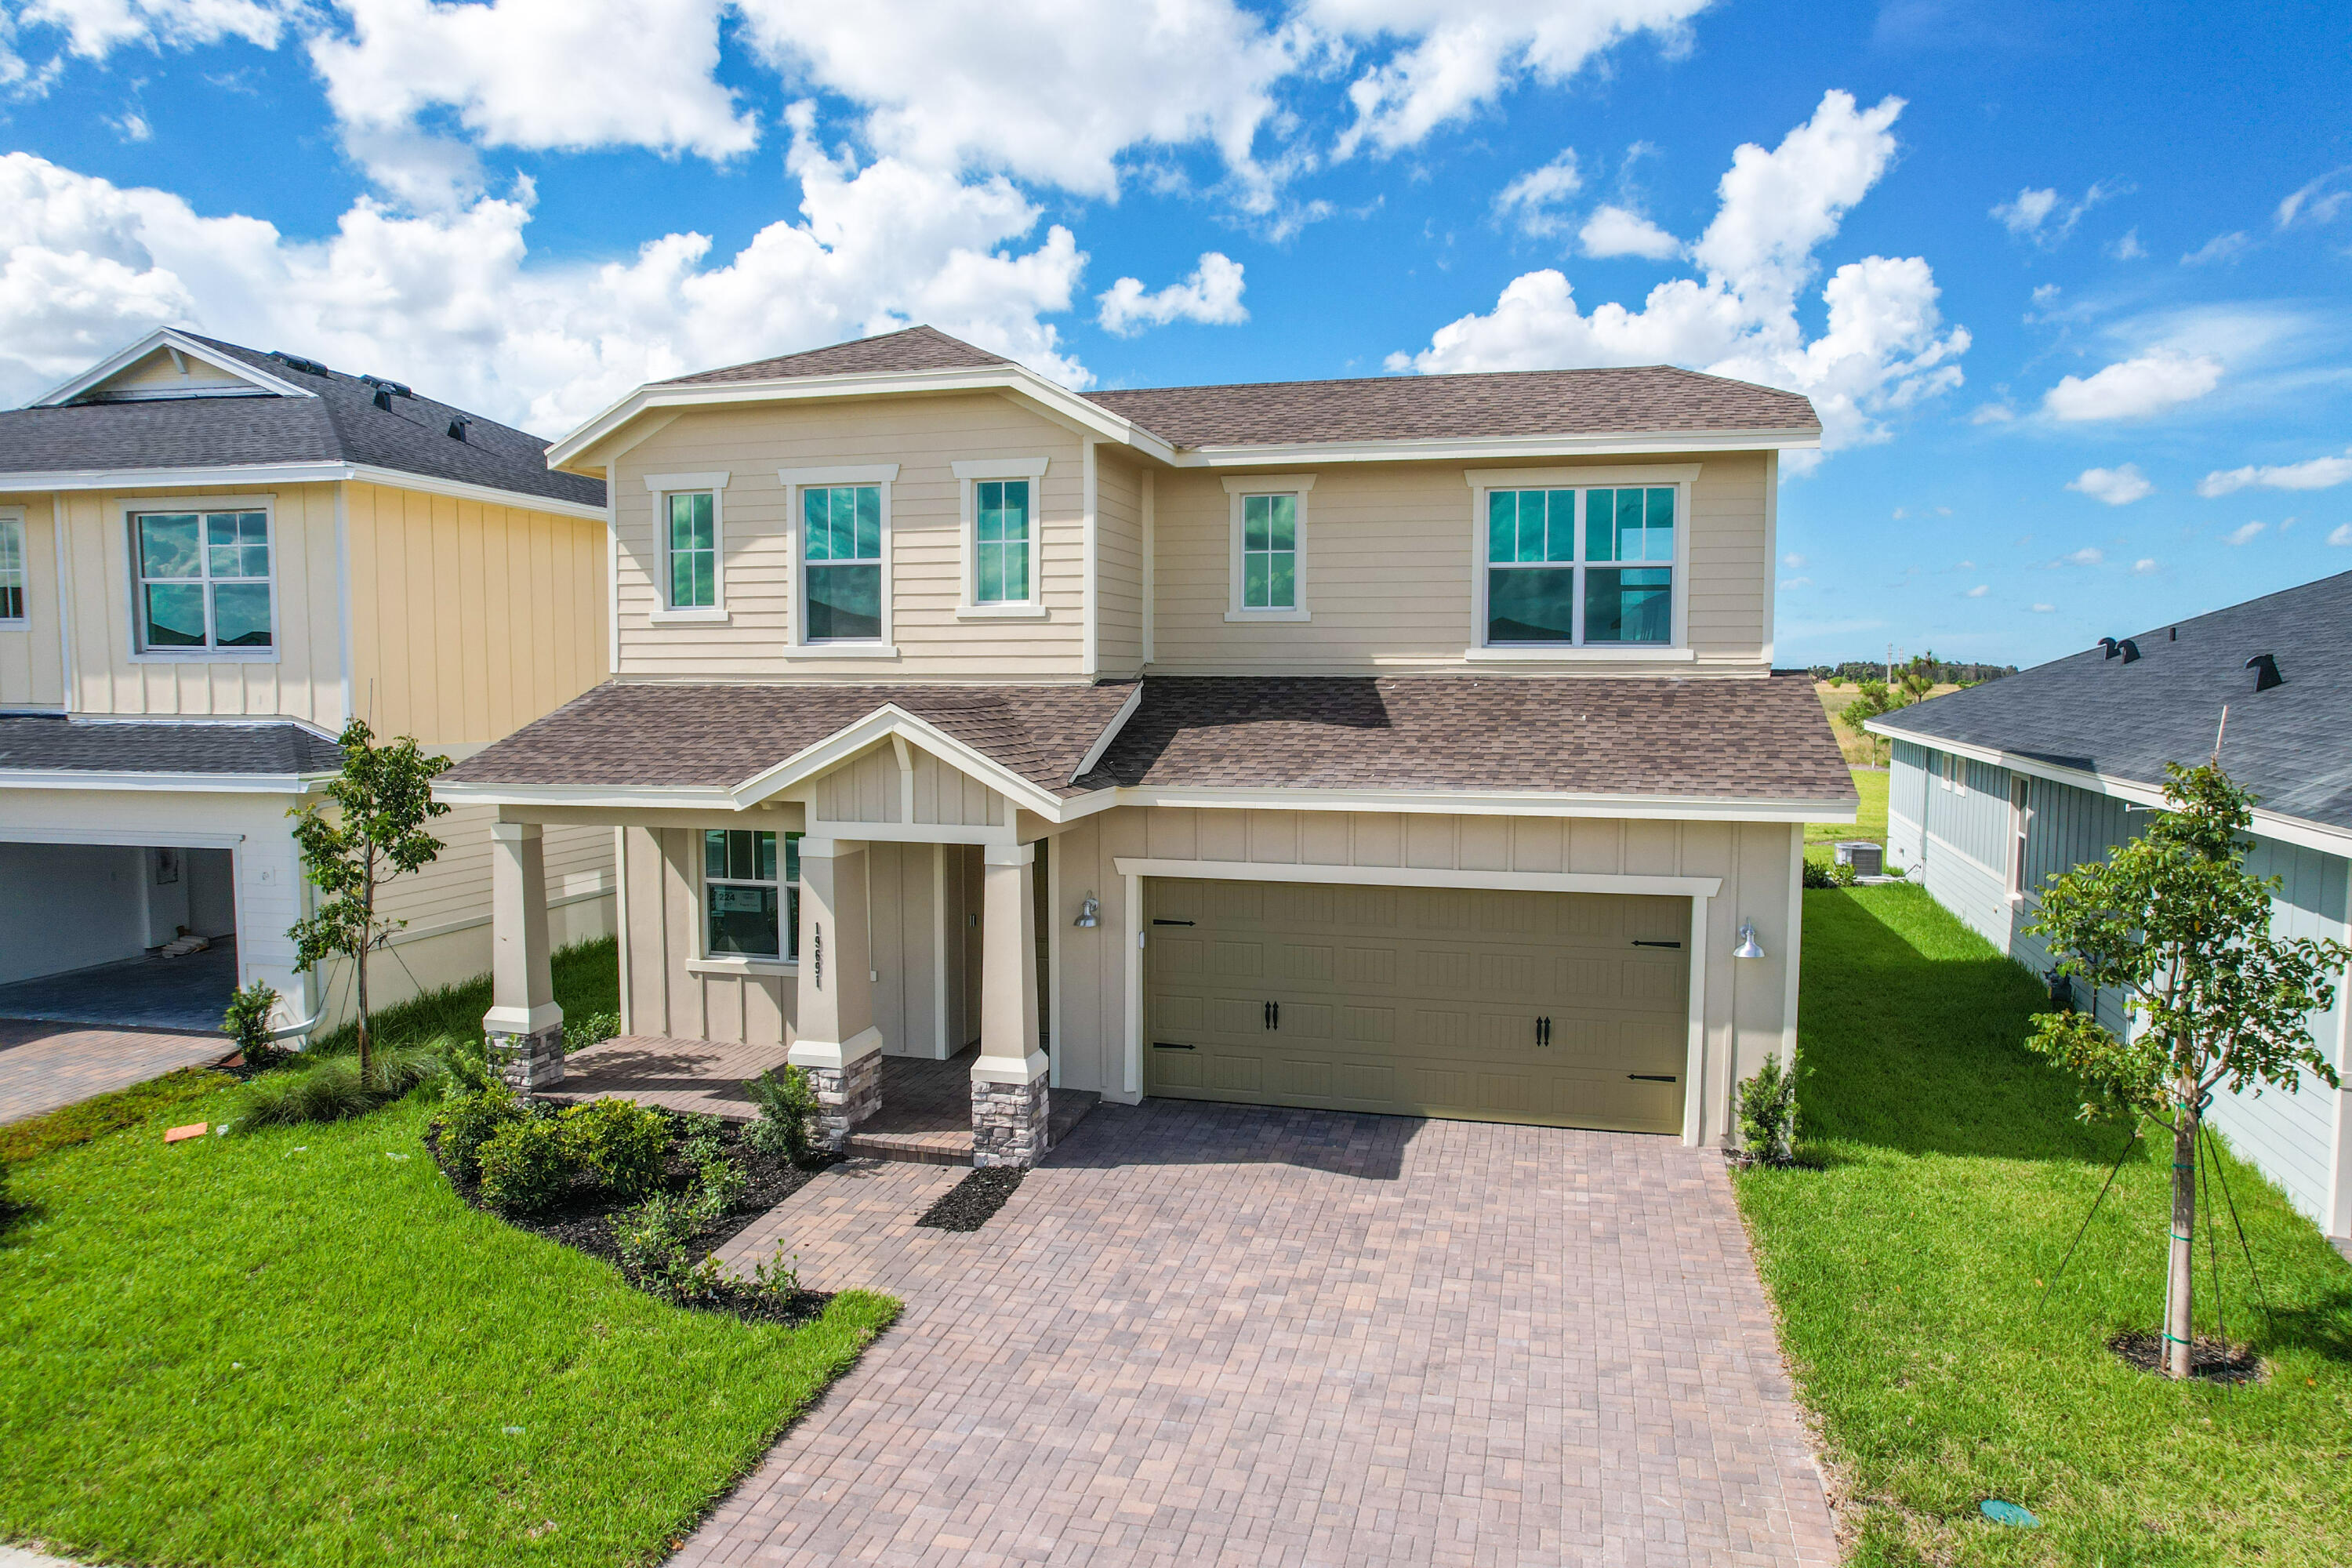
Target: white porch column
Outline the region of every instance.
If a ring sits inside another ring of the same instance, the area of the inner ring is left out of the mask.
[[[796,1033],[787,1060],[807,1072],[819,1104],[819,1134],[828,1149],[840,1150],[854,1126],[872,1116],[879,1107],[882,1037],[874,1024],[864,842],[811,837],[800,839],[801,883]]]
[[[971,1070],[975,1166],[1031,1165],[1049,1149],[1048,1059],[1040,1048],[1034,894],[1034,846],[991,846],[983,849],[983,929],[980,1054]]]
[[[509,1083],[525,1094],[554,1085],[564,1077],[562,1012],[552,997],[541,827],[538,825],[499,822],[492,825],[493,1004],[482,1021],[495,1061],[502,1052],[508,1058],[500,1070]]]

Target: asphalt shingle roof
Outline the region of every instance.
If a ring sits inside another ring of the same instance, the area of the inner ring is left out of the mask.
[[[2160,787],[2168,761],[2193,764],[2210,755],[2225,703],[2230,710],[2221,762],[2268,810],[2338,828],[2352,828],[2352,573],[2345,573],[2135,636],[2136,660],[2094,647],[1994,681],[1935,698],[1886,717],[1883,727],[1931,743],[1939,739],[2006,752],[2052,764]],[[2273,654],[2284,683],[2257,694],[2250,657]]]
[[[337,744],[295,723],[210,721],[146,722],[92,721],[62,717],[0,715],[0,770],[279,776],[336,772],[342,764]]]
[[[83,404],[0,412],[0,474],[98,468],[131,470],[295,462],[349,462],[600,508],[605,500],[603,481],[547,468],[544,440],[425,396],[394,397],[390,412],[373,406],[374,387],[339,370],[321,376],[297,370],[266,353],[212,339],[184,334],[226,355],[318,395],[313,397],[268,396],[197,397]],[[452,416],[463,414],[471,423],[462,442],[446,435]]]
[[[575,787],[617,786],[733,787],[891,704],[922,719],[1045,789],[1071,795],[1070,776],[1133,690],[1128,682],[1093,686],[689,685],[613,682],[597,688],[461,763],[444,776],[452,782]]]
[[[1802,395],[1670,366],[1659,366],[1364,378],[1102,391],[1087,399],[1181,447],[1603,434],[1776,430],[1819,434],[1819,418]],[[1010,363],[1008,360],[923,325],[905,331],[677,378],[663,385],[690,385],[856,374],[908,372]]]
[[[891,703],[928,721],[1043,787],[1066,796],[1114,785],[1517,791],[1851,801],[1854,791],[1809,680],[1449,677],[1255,679],[1149,677],[1141,701],[1095,770],[1075,787],[1068,779],[1133,690],[1131,681],[1094,686],[901,687],[606,684],[465,762],[446,775],[451,782],[522,785],[732,787]]]
[[[1855,791],[1809,679],[1787,675],[1761,680],[1448,676],[1386,678],[1147,678],[1143,700],[1086,783],[1129,786],[1493,791],[1852,801]]]

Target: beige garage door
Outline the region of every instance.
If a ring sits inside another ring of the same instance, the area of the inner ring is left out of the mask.
[[[1181,1098],[1661,1132],[1682,1130],[1687,1034],[1687,899],[1170,879],[1148,883],[1147,1093]]]

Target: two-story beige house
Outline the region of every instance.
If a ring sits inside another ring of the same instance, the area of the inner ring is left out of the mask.
[[[0,1015],[189,1027],[216,1026],[230,988],[260,978],[283,993],[286,1025],[348,1017],[352,997],[346,974],[296,973],[287,931],[310,901],[286,816],[341,765],[335,738],[350,716],[461,758],[607,679],[605,501],[600,481],[547,468],[543,441],[418,395],[402,384],[166,329],[108,358],[25,408],[0,414]],[[390,890],[388,910],[409,923],[370,968],[372,1003],[471,977],[489,969],[490,810],[470,806],[437,820],[441,858]],[[557,942],[613,930],[615,837],[611,831],[563,830],[552,837],[541,890]],[[143,956],[189,935],[211,939],[206,952],[164,960]]]
[[[1042,1151],[1054,1089],[1486,1119],[1726,1137],[1734,1081],[1794,1039],[1802,821],[1851,819],[1855,795],[1809,682],[1771,672],[1778,452],[1815,446],[1821,427],[1803,397],[1666,367],[1074,393],[1000,357],[923,328],[642,387],[551,448],[553,467],[607,480],[613,680],[460,764],[441,794],[499,817],[499,1001],[488,1020],[538,1085],[562,1075],[560,1017],[548,991],[541,834],[620,826],[625,1027],[637,1035],[774,1044],[816,1077],[837,1139],[876,1109],[884,1056],[970,1059],[976,1161],[1025,1163]]]

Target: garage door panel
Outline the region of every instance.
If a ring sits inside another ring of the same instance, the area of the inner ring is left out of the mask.
[[[1687,900],[1260,883],[1230,899],[1214,885],[1189,884],[1188,901],[1163,901],[1157,881],[1148,889],[1154,918],[1183,920],[1182,908],[1201,910],[1199,928],[1153,926],[1150,1016],[1152,1038],[1194,1043],[1194,1053],[1154,1049],[1148,1057],[1148,1092],[1327,1108],[1667,1131],[1680,1130],[1686,1032]],[[1668,945],[1633,949],[1635,939]]]

